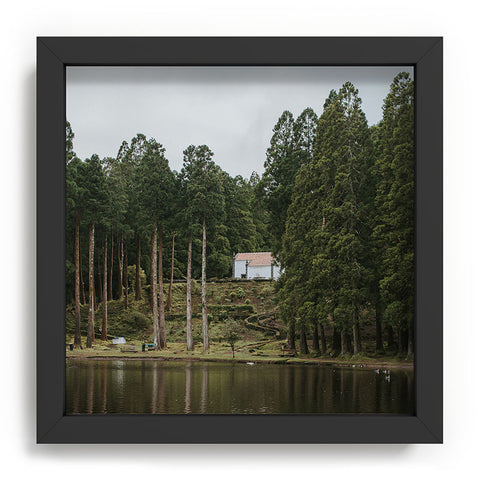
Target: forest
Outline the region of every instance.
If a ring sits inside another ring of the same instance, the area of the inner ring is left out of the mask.
[[[361,354],[365,326],[374,323],[375,353],[382,356],[386,349],[412,359],[414,340],[414,237],[415,199],[414,82],[406,72],[395,76],[383,105],[383,119],[369,127],[357,89],[349,81],[330,93],[320,114],[308,107],[296,118],[288,111],[284,111],[274,127],[261,176],[253,171],[249,179],[231,176],[214,162],[214,152],[206,145],[189,145],[183,152],[183,166],[179,172],[171,170],[163,144],[139,134],[120,145],[117,156],[104,158],[95,155],[82,160],[74,153],[74,132],[68,121],[66,125],[66,305],[74,310],[75,322],[74,348],[82,348],[81,306],[89,306],[85,347],[92,347],[96,334],[107,341],[110,302],[121,300],[127,312],[132,301],[147,301],[152,330],[151,340],[157,350],[166,348],[170,330],[167,326],[174,282],[186,282],[185,340],[187,350],[194,350],[192,327],[192,282],[201,281],[202,351],[209,352],[209,330],[212,319],[207,290],[211,284],[232,277],[232,257],[239,252],[272,251],[284,271],[275,285],[275,310],[286,328],[288,348],[306,354],[340,356]]]

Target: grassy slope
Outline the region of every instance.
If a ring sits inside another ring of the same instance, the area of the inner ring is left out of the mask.
[[[373,340],[374,329],[368,320],[363,340],[365,354],[354,359],[349,357],[343,358],[317,357],[310,355],[287,358],[280,356],[286,332],[280,321],[275,319],[276,308],[273,283],[256,281],[244,282],[209,282],[207,288],[211,349],[207,355],[202,354],[201,319],[201,294],[200,283],[194,283],[192,290],[193,325],[196,348],[193,353],[186,351],[185,336],[186,285],[183,283],[173,284],[172,309],[167,316],[167,349],[159,352],[141,352],[141,344],[145,341],[152,341],[152,321],[148,297],[148,292],[144,292],[144,299],[136,302],[132,293],[129,308],[125,311],[124,300],[115,300],[108,302],[108,337],[121,336],[126,338],[129,345],[135,345],[137,353],[121,352],[120,347],[112,348],[110,342],[102,342],[97,339],[94,348],[67,352],[67,357],[116,357],[182,359],[193,359],[215,361],[230,361],[232,357],[231,348],[222,338],[225,317],[235,318],[241,327],[242,338],[236,346],[235,360],[242,361],[302,363],[306,362],[320,363],[384,365],[408,366],[412,364],[394,356],[376,358],[373,354],[374,344]],[[68,306],[66,314],[66,336],[67,344],[73,342],[74,325],[74,306]],[[81,306],[82,324],[82,335],[86,334],[88,306]],[[96,313],[96,335],[102,322],[103,306],[99,304]],[[268,318],[259,320],[254,314],[264,315]],[[168,285],[165,285],[165,299],[167,294]],[[251,327],[246,329],[245,319]]]
[[[221,339],[223,322],[227,317],[234,318],[243,326],[244,320],[254,314],[275,313],[276,308],[273,297],[273,282],[209,282],[207,288],[207,307],[209,314],[211,340],[215,342]],[[129,308],[125,309],[124,300],[115,300],[108,302],[108,337],[123,336],[129,341],[147,341],[152,340],[152,317],[149,303],[148,292],[144,292],[144,299],[136,301],[131,293]],[[185,338],[186,284],[182,283],[173,284],[172,307],[171,312],[166,314],[167,328],[167,342],[182,342]],[[192,287],[192,302],[194,337],[194,342],[201,342],[201,291],[199,282],[195,282]],[[69,305],[66,312],[66,325],[67,343],[73,340],[74,328],[74,306]],[[264,338],[263,332],[249,329],[245,329],[242,333],[245,341],[255,341]],[[82,335],[86,335],[88,305],[81,305],[81,323]],[[103,306],[100,302],[96,311],[95,332],[98,337],[103,314]],[[168,292],[168,285],[165,285],[165,300]],[[276,325],[281,329],[281,324],[277,321]]]

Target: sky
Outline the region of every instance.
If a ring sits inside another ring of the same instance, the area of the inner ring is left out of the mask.
[[[148,138],[154,138],[165,147],[171,169],[179,171],[182,166],[184,149],[190,145],[207,144],[214,153],[213,160],[232,176],[239,175],[248,178],[252,172],[263,173],[266,151],[269,146],[273,128],[284,110],[290,110],[296,118],[307,107],[312,107],[318,116],[322,113],[324,100],[332,89],[338,90],[345,81],[351,81],[358,89],[369,126],[378,123],[382,116],[382,105],[395,75],[403,70],[413,75],[413,67],[393,67],[67,67],[67,118],[74,132],[74,151],[82,160],[96,153],[101,157],[116,156],[123,140],[129,141],[138,133],[142,133]]]

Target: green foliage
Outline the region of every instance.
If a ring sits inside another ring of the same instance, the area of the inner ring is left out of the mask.
[[[151,322],[149,318],[145,315],[140,312],[136,311],[132,311],[130,315],[130,320],[137,330],[146,330],[149,326]]]
[[[376,204],[378,216],[374,232],[378,255],[381,261],[379,269],[379,286],[382,302],[385,309],[385,320],[391,325],[401,330],[406,330],[413,325],[414,311],[414,178],[414,83],[407,73],[400,73],[394,80],[383,107],[383,119],[376,132],[377,140],[376,144],[377,158],[374,172],[377,177]]]
[[[224,219],[225,212],[224,210],[225,202],[223,196],[223,188],[221,180],[221,171],[212,160],[213,152],[205,145],[196,146],[191,145],[183,152],[184,156],[183,166],[181,174],[185,198],[185,220],[189,223],[200,226],[204,218],[209,228],[214,227],[217,222]]]
[[[238,299],[242,299],[245,298],[245,294],[244,290],[240,287],[239,287],[236,292],[236,295]]]
[[[269,228],[272,234],[273,251],[278,254],[281,249],[282,236],[284,234],[288,208],[291,202],[295,177],[301,166],[311,160],[313,153],[313,147],[317,120],[317,116],[311,108],[306,108],[295,121],[291,112],[284,110],[273,130],[273,134],[267,154],[267,158],[264,165],[265,171],[260,183],[263,193],[264,203],[269,214]]]
[[[136,266],[134,265],[129,265],[127,270],[128,272],[128,279],[129,289],[133,292],[135,292],[136,286]],[[140,270],[140,280],[141,286],[142,286],[146,285],[147,279],[147,277],[145,272],[141,267]]]
[[[221,290],[208,290],[208,308],[212,321],[229,317],[243,318],[256,312],[275,310],[291,328],[290,333],[310,331],[312,326],[319,325],[352,334],[352,326],[373,322],[374,316],[400,331],[412,329],[414,309],[414,83],[407,73],[401,73],[394,80],[383,107],[383,119],[379,124],[368,128],[357,89],[348,81],[337,91],[331,90],[320,118],[308,107],[295,119],[290,112],[284,111],[274,128],[262,178],[255,172],[247,179],[231,176],[214,164],[212,151],[205,145],[185,148],[183,168],[179,173],[170,170],[163,145],[138,133],[130,142],[122,142],[117,157],[100,160],[97,154],[83,161],[76,156],[73,146],[74,135],[70,124],[66,123],[66,273],[67,303],[73,301],[73,242],[76,223],[80,229],[80,273],[88,286],[88,228],[94,222],[97,242],[108,236],[108,253],[108,266],[113,259],[112,279],[115,294],[120,291],[117,247],[123,245],[126,252],[127,277],[131,292],[135,287],[136,242],[138,237],[141,250],[141,280],[147,302],[138,315],[126,310],[109,312],[109,331],[124,334],[144,329],[149,316],[147,279],[150,267],[149,236],[156,224],[164,239],[164,280],[169,281],[171,237],[175,234],[174,279],[185,279],[189,232],[193,237],[192,276],[199,279],[201,270],[201,228],[204,220],[207,228],[207,277],[223,282],[231,275],[233,254],[243,251],[275,251],[285,272],[276,284],[277,297],[272,299],[272,285],[258,283],[228,283]],[[95,248],[96,302],[100,305],[103,270],[103,248]],[[185,284],[175,284],[172,308],[177,316],[185,306]],[[193,281],[192,291],[194,298],[200,297],[200,283]],[[195,315],[200,309],[198,300],[193,305]],[[239,300],[244,300],[245,305],[234,305]]]
[[[414,219],[413,110],[413,85],[406,74],[400,74],[394,81],[391,92],[385,101],[383,122],[378,126],[369,130],[356,88],[347,81],[338,92],[332,91],[324,105],[324,112],[318,120],[312,158],[299,167],[288,209],[280,256],[285,271],[277,285],[280,315],[293,330],[297,327],[302,331],[320,322],[326,325],[332,323],[347,335],[359,333],[354,327],[365,321],[364,310],[378,304],[376,292],[381,291],[386,320],[395,326],[410,324],[413,320],[413,223]]]
[[[137,214],[138,218],[139,228],[149,234],[153,231],[155,225],[161,227],[168,218],[171,211],[171,197],[173,193],[174,182],[174,178],[164,154],[165,150],[162,145],[153,139],[147,141],[143,149],[143,155],[139,158],[136,176],[137,180],[136,185],[136,196],[138,208]]]
[[[286,269],[279,293],[281,313],[287,323],[297,322],[303,328],[331,315],[341,328],[348,328],[357,320],[355,316],[360,307],[367,302],[366,293],[368,273],[365,263],[366,239],[369,233],[365,227],[368,211],[366,189],[371,153],[371,147],[366,119],[361,109],[357,90],[348,81],[337,94],[332,94],[323,113],[318,122],[313,161],[303,165],[297,175],[291,205],[289,209],[283,242],[282,259]]]
[[[235,353],[235,345],[241,338],[241,329],[237,322],[233,320],[228,319],[225,324],[222,333],[225,340],[230,346],[232,350],[232,356],[234,359]]]

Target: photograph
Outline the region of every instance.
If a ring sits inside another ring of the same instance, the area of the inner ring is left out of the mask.
[[[386,66],[66,66],[65,185],[65,415],[173,414],[180,415],[279,415],[366,414],[415,416],[416,410],[415,374],[416,280],[415,230],[416,204],[415,74],[413,65]]]

